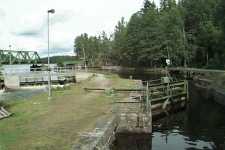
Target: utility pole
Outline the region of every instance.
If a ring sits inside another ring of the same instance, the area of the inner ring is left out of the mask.
[[[49,20],[49,15],[50,13],[53,14],[55,13],[55,10],[53,9],[49,10],[47,12],[47,21],[48,25],[47,23],[48,29],[48,99],[51,99],[51,73],[50,62],[50,58],[49,54],[50,48],[49,44],[50,42],[50,29],[49,25],[50,27]]]
[[[84,59],[85,70],[87,73],[87,67],[86,58],[85,49],[83,47],[83,53],[84,57],[83,55]]]

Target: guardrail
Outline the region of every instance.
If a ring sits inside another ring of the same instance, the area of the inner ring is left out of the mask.
[[[35,85],[44,84],[48,83],[49,77],[48,79],[49,72],[48,68],[44,67],[46,68],[42,68],[22,69],[12,69],[12,71],[7,70],[7,72],[5,72],[3,71],[4,80],[7,87],[16,88],[23,85]],[[51,80],[53,83],[57,83],[61,84],[69,82],[76,82],[76,72],[75,68],[72,68],[59,67],[55,68],[51,68],[50,71]]]

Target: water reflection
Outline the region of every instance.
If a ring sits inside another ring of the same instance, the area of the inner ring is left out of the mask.
[[[46,88],[44,86],[42,87],[26,88],[21,89],[17,90],[9,91],[6,92],[0,91],[0,101],[15,100],[20,100],[29,98],[35,95],[37,95],[44,92],[45,90],[46,92]]]
[[[212,143],[199,140],[194,142],[193,141],[189,141],[188,137],[187,137],[183,135],[178,131],[174,131],[165,134],[161,132],[154,132],[153,135],[153,142],[152,140],[153,145],[153,149],[156,150],[169,150],[167,149],[176,150],[183,150],[194,149],[198,150],[205,149],[212,149],[211,143],[212,145]]]
[[[151,150],[152,144],[152,139],[151,135],[147,134],[142,134],[142,135],[138,133],[136,134],[122,133],[124,134],[116,134],[116,140],[114,142],[112,148],[111,146],[111,150]]]
[[[194,97],[196,98],[191,100],[194,102],[190,104],[190,106],[186,112],[182,112],[175,115],[170,116],[169,118],[165,118],[154,123],[154,129],[152,141],[152,150],[165,150],[169,149],[178,150],[225,150],[225,108],[217,104],[211,100],[204,100],[199,97]]]

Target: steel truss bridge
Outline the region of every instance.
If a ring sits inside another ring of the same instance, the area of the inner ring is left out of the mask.
[[[24,51],[8,50],[4,50],[0,49],[0,65],[3,64],[31,64],[31,63],[35,64],[39,62],[40,61],[40,57],[36,51]]]

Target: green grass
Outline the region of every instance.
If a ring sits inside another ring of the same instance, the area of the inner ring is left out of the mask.
[[[27,100],[11,101],[7,103],[10,112],[15,114],[11,117],[0,121],[0,150],[62,150],[71,149],[72,145],[79,140],[79,133],[93,130],[98,119],[102,117],[112,116],[111,107],[112,97],[102,92],[87,92],[83,90],[83,87],[103,87],[108,88],[112,87],[117,88],[127,88],[134,87],[135,83],[129,80],[121,79],[115,75],[109,75],[102,79],[95,79],[98,77],[93,77],[93,78],[65,89],[57,89],[53,91],[53,96],[51,100],[48,100],[46,94],[41,94],[32,98]]]

